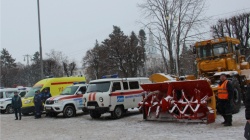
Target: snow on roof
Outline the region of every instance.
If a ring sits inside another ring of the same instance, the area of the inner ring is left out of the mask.
[[[239,73],[236,71],[224,71],[222,72],[217,72],[213,75],[216,76],[220,76],[222,74],[231,75],[235,75]]]

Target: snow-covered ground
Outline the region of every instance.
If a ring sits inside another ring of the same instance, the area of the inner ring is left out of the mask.
[[[196,123],[174,122],[146,121],[142,120],[142,115],[135,111],[131,111],[123,118],[116,120],[112,120],[108,114],[106,114],[101,118],[97,120],[92,119],[89,115],[83,114],[79,114],[74,118],[64,118],[60,115],[56,118],[50,118],[44,117],[41,119],[36,119],[32,116],[24,116],[21,121],[18,120],[14,120],[14,114],[0,114],[1,122],[1,127],[0,132],[1,136],[1,140],[62,140],[84,140],[86,139],[93,140],[157,140],[203,140],[245,140],[243,136],[245,121],[244,105],[241,110],[238,114],[233,115],[233,127],[224,127],[221,123],[223,120],[221,116],[217,116],[216,122],[211,124]]]

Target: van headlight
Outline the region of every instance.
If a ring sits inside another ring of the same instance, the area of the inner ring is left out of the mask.
[[[103,98],[101,96],[99,99],[100,102],[103,102]]]
[[[31,100],[25,100],[24,103],[27,104],[31,102]]]
[[[4,104],[5,101],[1,101],[0,104]]]

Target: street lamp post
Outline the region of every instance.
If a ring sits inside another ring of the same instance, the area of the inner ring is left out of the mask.
[[[38,14],[38,21],[39,35],[39,42],[40,56],[40,60],[41,74],[41,79],[43,79],[43,74],[44,76],[43,71],[43,66],[42,51],[41,37],[41,33],[40,20],[40,13],[39,0],[37,0]]]

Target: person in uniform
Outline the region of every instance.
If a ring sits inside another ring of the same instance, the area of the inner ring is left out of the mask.
[[[46,89],[45,87],[44,92],[41,93],[42,101],[44,105],[45,103],[45,101],[49,98],[51,97],[51,93],[49,91],[47,87]],[[46,116],[52,116],[52,114],[48,112],[46,112]]]
[[[250,85],[248,85],[247,88],[247,90],[245,102],[245,116],[246,120],[245,129],[244,137],[248,140],[250,140]]]
[[[21,120],[21,111],[22,103],[20,95],[19,97],[17,90],[16,92],[15,90],[14,95],[12,99],[12,106],[14,110],[16,119],[14,120],[18,120],[18,113],[19,115],[19,120]]]
[[[227,77],[224,73],[220,75],[220,82],[218,88],[218,112],[223,116],[224,120],[225,121],[221,123],[225,125],[223,126],[232,126],[232,118],[233,100],[233,95],[234,89],[232,84],[231,81],[227,80]]]
[[[35,93],[34,100],[33,100],[35,107],[35,119],[41,118],[41,115],[42,101],[40,94],[39,96],[40,92],[38,89]]]

